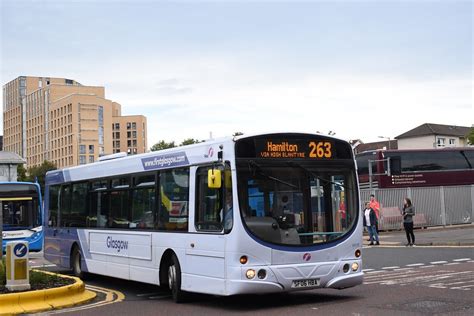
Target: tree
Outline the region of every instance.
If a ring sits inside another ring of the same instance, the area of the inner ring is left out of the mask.
[[[46,160],[39,166],[35,166],[35,167],[28,168],[28,175],[27,180],[33,182],[37,180],[40,185],[42,194],[44,194],[45,180],[45,176],[47,171],[54,170],[58,169],[57,168],[55,164]]]
[[[22,163],[17,166],[17,180],[21,182],[27,181],[27,171]]]
[[[180,146],[191,145],[189,144],[194,144],[202,142],[203,141],[199,141],[198,139],[189,138],[184,140],[183,141],[180,145]]]
[[[170,142],[169,143],[163,140],[160,141],[152,146],[150,149],[152,151],[157,151],[170,148],[176,147],[176,146],[174,141]]]
[[[474,127],[471,127],[470,133],[468,135],[468,144],[470,145],[474,145]]]

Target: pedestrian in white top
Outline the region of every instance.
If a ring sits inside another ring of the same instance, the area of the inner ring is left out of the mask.
[[[363,219],[363,223],[369,233],[370,239],[369,238],[370,244],[368,245],[374,245],[374,241],[376,242],[375,245],[379,245],[379,239],[376,227],[377,222],[377,218],[375,212],[370,206],[370,202],[365,203],[365,207]]]

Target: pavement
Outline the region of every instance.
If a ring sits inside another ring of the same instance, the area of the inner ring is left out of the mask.
[[[441,226],[431,227],[423,229],[419,228],[414,230],[415,238],[415,246],[474,246],[474,224],[463,224],[461,225]],[[397,230],[395,231],[383,231],[379,232],[379,238],[381,246],[404,246],[407,242],[406,235],[404,230]],[[363,239],[364,245],[368,245],[368,234],[364,232],[364,237]]]

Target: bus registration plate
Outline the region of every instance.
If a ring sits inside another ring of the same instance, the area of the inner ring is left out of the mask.
[[[306,279],[302,280],[294,280],[293,279],[291,288],[300,288],[315,287],[319,286],[320,282],[320,280],[318,279]]]

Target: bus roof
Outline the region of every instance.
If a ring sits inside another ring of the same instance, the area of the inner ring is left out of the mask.
[[[218,152],[222,150],[222,160],[229,160],[236,156],[233,149],[233,143],[237,140],[259,136],[283,135],[314,135],[346,142],[349,147],[349,142],[331,136],[325,135],[291,132],[293,133],[275,133],[248,135],[244,135],[233,137],[226,137],[208,140],[204,142],[146,153],[128,156],[120,158],[94,162],[94,163],[60,169],[47,172],[46,177],[46,185],[63,183],[63,182],[87,180],[93,178],[97,178],[131,174],[146,171],[154,171],[200,164],[211,163],[218,161]]]
[[[223,158],[229,158],[233,155],[232,151],[226,149],[233,140],[231,137],[227,137],[189,145],[140,154],[128,156],[120,158],[100,161],[89,164],[71,167],[47,172],[46,177],[46,184],[54,184],[71,181],[79,181],[92,178],[131,174],[138,172],[159,170],[205,163],[211,163],[218,160],[218,151],[223,151]]]

